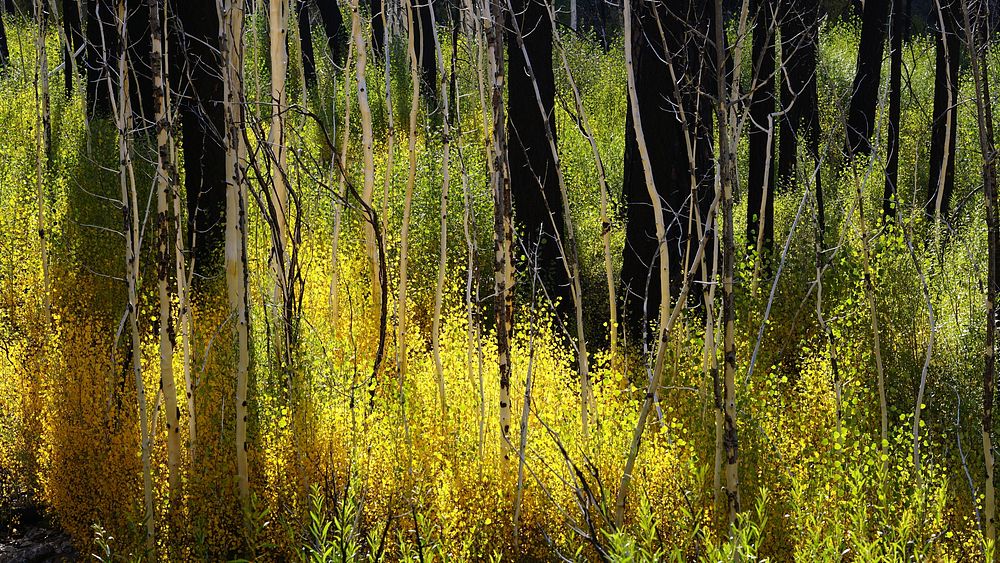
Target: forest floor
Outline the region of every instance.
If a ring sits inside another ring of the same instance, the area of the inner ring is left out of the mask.
[[[72,544],[71,538],[55,524],[25,495],[17,495],[7,513],[10,517],[9,522],[0,527],[0,563],[64,563],[78,560],[78,555]]]

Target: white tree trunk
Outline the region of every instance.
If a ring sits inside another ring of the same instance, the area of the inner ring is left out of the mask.
[[[242,101],[243,85],[242,81],[244,0],[218,0],[220,28],[220,42],[223,59],[225,121],[224,140],[227,176],[225,248],[226,281],[230,307],[235,324],[234,331],[236,339],[236,423],[235,440],[239,496],[245,508],[249,506],[249,492],[247,420],[249,350],[247,292],[247,256],[245,171],[244,167],[246,152],[242,131],[243,109]]]
[[[173,367],[173,358],[175,341],[172,310],[172,295],[169,288],[169,273],[171,262],[175,257],[171,255],[171,230],[174,226],[170,202],[175,197],[172,126],[169,104],[170,87],[167,68],[167,62],[163,48],[164,28],[161,17],[164,5],[162,0],[149,0],[151,39],[151,59],[154,88],[154,114],[158,152],[156,175],[157,219],[157,281],[159,304],[160,385],[163,395],[165,406],[167,437],[169,491],[172,505],[180,496],[180,474],[179,465],[181,453],[176,389]]]

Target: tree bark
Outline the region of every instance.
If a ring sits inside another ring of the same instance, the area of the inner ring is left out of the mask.
[[[810,174],[818,161],[820,134],[816,75],[819,16],[817,0],[789,0],[779,23],[783,66],[781,100],[783,114],[780,128],[778,173],[780,186],[787,188],[797,185],[796,174],[798,166],[798,143],[801,136],[806,143],[806,151],[811,161],[805,171]],[[825,215],[820,175],[816,175],[815,188],[820,240],[825,230]]]
[[[125,255],[128,319],[131,335],[131,357],[136,389],[139,414],[146,534],[146,550],[155,556],[155,517],[152,484],[151,463],[151,442],[147,417],[145,391],[142,373],[141,348],[141,336],[138,323],[139,307],[138,285],[139,281],[140,227],[138,212],[138,200],[132,163],[130,142],[133,120],[129,90],[127,56],[120,50],[117,61],[117,76],[125,77],[118,90],[117,100],[112,101],[119,138],[119,172],[126,242]],[[115,19],[118,23],[117,32],[127,41],[124,0],[118,0],[118,9]]]
[[[909,0],[891,0],[892,4],[890,28],[890,63],[888,101],[889,105],[888,130],[886,149],[885,187],[883,199],[883,220],[890,223],[895,217],[895,212],[898,207],[898,174],[901,116],[901,87],[903,39],[905,10],[903,4]]]
[[[294,0],[297,19],[299,42],[301,51],[303,76],[307,87],[312,88],[316,86],[317,79],[315,61],[315,55],[311,32],[310,11],[306,0]]]
[[[938,218],[947,216],[954,187],[954,180],[957,134],[959,79],[959,63],[961,52],[961,40],[958,34],[956,17],[958,0],[934,0],[935,29],[935,81],[929,166],[929,179],[925,212],[931,217]]]
[[[226,283],[236,345],[235,443],[238,491],[244,510],[250,508],[247,428],[248,414],[249,324],[247,300],[247,252],[245,172],[246,151],[241,126],[243,122],[243,0],[217,0],[221,17],[218,39],[222,61],[221,72],[223,78],[225,169],[226,193],[225,216],[225,253]]]
[[[507,156],[510,168],[510,183],[516,230],[529,254],[536,254],[542,280],[547,293],[559,302],[559,313],[567,313],[572,306],[568,278],[556,239],[563,236],[562,227],[564,218],[554,156],[548,146],[547,135],[556,140],[554,113],[555,87],[552,60],[552,26],[543,0],[510,0],[512,23],[507,29],[508,83],[509,95],[507,101]],[[523,52],[519,45],[515,29],[524,30]],[[541,100],[535,100],[533,82],[537,84]]]
[[[5,72],[10,63],[10,56],[8,43],[5,25],[3,21],[3,12],[0,12],[0,74]]]
[[[487,45],[489,68],[491,76],[490,87],[492,137],[490,154],[492,159],[491,181],[494,203],[494,230],[495,256],[494,266],[496,327],[498,352],[500,451],[506,460],[512,447],[509,436],[511,417],[510,394],[512,321],[513,309],[513,244],[512,197],[508,156],[505,107],[503,101],[504,79],[505,75],[503,54],[504,40],[502,32],[504,8],[504,0],[490,0],[486,3],[487,11],[483,21]]]
[[[773,249],[774,232],[774,138],[773,115],[775,108],[775,39],[777,30],[775,26],[775,0],[756,0],[756,22],[753,33],[752,60],[755,70],[750,106],[747,206],[747,246],[758,251],[760,255],[757,259],[764,262],[765,268]]]
[[[225,238],[226,179],[225,148],[222,141],[225,124],[223,97],[222,59],[219,54],[219,25],[218,12],[213,2],[201,0],[176,0],[176,22],[180,29],[174,35],[176,42],[170,49],[179,55],[171,59],[171,75],[180,77],[177,86],[183,135],[182,143],[185,165],[185,185],[188,221],[188,247],[193,256],[193,286],[195,290],[223,276],[223,250]]]
[[[871,137],[875,129],[876,113],[876,104],[879,98],[879,91],[885,34],[885,22],[889,0],[866,0],[864,7],[861,35],[858,51],[856,72],[853,85],[846,130],[848,155],[863,154],[871,154]]]
[[[164,50],[164,0],[149,0],[151,47],[151,58],[154,84],[153,105],[158,153],[156,173],[157,223],[157,251],[156,256],[158,296],[159,300],[158,331],[160,354],[160,385],[164,400],[167,436],[169,497],[171,509],[180,497],[180,442],[179,413],[173,367],[175,332],[172,310],[172,294],[169,287],[169,271],[175,257],[171,252],[172,229],[176,228],[170,205],[175,197],[172,122],[169,100],[170,85],[166,56]]]
[[[74,72],[82,73],[85,68],[85,48],[86,40],[83,33],[79,0],[62,0],[62,13],[65,39],[66,43],[64,53],[64,66],[65,96],[70,97],[73,90]],[[0,54],[0,62],[4,56]],[[0,66],[3,66],[1,61]]]
[[[637,337],[644,333],[644,323],[655,318],[660,307],[669,305],[669,296],[677,294],[690,261],[691,240],[697,231],[693,219],[705,220],[714,189],[711,140],[712,108],[706,93],[714,90],[714,64],[710,44],[702,39],[709,36],[715,18],[710,5],[688,0],[669,10],[648,0],[639,0],[632,6],[632,25],[638,30],[632,34],[636,98],[628,103],[637,105],[638,112],[630,111],[626,118],[623,196],[626,202],[626,241],[621,272],[623,324]],[[654,192],[647,189],[634,119],[641,119],[643,129],[650,133],[646,140]],[[651,214],[651,193],[655,193],[663,210],[666,229],[662,250],[655,232],[655,214]],[[650,273],[656,271],[663,254],[667,254],[668,291],[661,291],[659,277]]]
[[[342,66],[346,57],[348,45],[348,38],[341,12],[336,0],[317,0],[317,4],[327,40],[327,45],[334,64]]]

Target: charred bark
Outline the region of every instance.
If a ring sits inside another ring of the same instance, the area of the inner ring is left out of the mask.
[[[806,152],[811,162],[803,172],[810,175],[818,162],[820,134],[816,76],[819,22],[819,8],[817,0],[789,0],[779,23],[783,69],[782,75],[781,104],[783,111],[780,130],[778,167],[779,184],[787,189],[797,184],[796,177],[798,165],[798,145],[800,136],[806,144]],[[814,186],[816,196],[819,234],[821,239],[825,228],[825,219],[821,178],[817,173]]]
[[[692,0],[670,9],[647,0],[634,3],[630,16],[636,32],[632,35],[639,119],[645,132],[653,181],[664,210],[665,235],[672,297],[678,294],[689,252],[697,245],[695,219],[705,221],[714,190],[711,141],[713,124],[711,94],[715,89],[715,66],[711,54],[715,47],[704,38],[713,37],[713,9]],[[646,321],[655,319],[661,304],[661,287],[657,273],[660,258],[653,207],[645,181],[642,162],[630,110],[627,117],[623,193],[626,204],[626,239],[621,273],[623,322],[636,335],[641,335]],[[689,158],[686,134],[692,144],[693,158]]]
[[[223,141],[224,121],[222,63],[219,57],[219,28],[218,13],[214,3],[201,0],[175,0],[176,12],[175,22],[181,28],[171,36],[179,43],[171,48],[176,55],[170,59],[177,67],[171,69],[172,75],[177,77],[179,95],[178,104],[183,130],[182,147],[185,164],[185,188],[187,196],[189,247],[194,257],[194,286],[203,285],[207,279],[217,279],[223,275],[223,253],[225,237],[226,180],[225,157],[226,153]]]
[[[889,0],[866,0],[864,7],[861,35],[857,59],[857,69],[853,85],[847,124],[847,155],[871,153],[871,137],[875,128],[876,112],[880,84],[885,33],[885,22]]]
[[[344,19],[336,0],[317,0],[317,4],[327,40],[328,49],[334,63],[339,66],[343,66],[347,54],[348,36],[344,23]],[[382,31],[379,31],[378,35],[380,42],[382,38]],[[375,22],[373,18],[373,27]]]
[[[315,87],[317,80],[314,49],[311,32],[310,13],[308,5],[305,0],[296,0],[295,5],[302,62],[304,79],[307,87]]]
[[[959,66],[961,42],[957,29],[958,0],[936,0],[934,4],[935,26],[935,81],[929,166],[929,177],[926,206],[926,213],[932,217],[947,216],[954,187],[955,160],[957,133],[959,79]]]
[[[891,0],[892,4],[890,28],[890,50],[888,135],[887,142],[887,157],[885,173],[885,189],[883,199],[883,220],[892,221],[895,216],[895,210],[898,205],[898,171],[900,142],[899,137],[899,130],[901,123],[901,83],[904,22],[906,11],[904,4],[910,4],[905,0]]]
[[[514,35],[515,26],[509,26],[507,42],[509,95],[507,99],[508,156],[510,169],[510,181],[516,229],[528,253],[536,256],[543,282],[551,297],[560,299],[560,312],[567,312],[572,305],[569,290],[569,280],[556,239],[563,236],[562,226],[564,218],[554,156],[548,144],[546,126],[556,140],[554,113],[555,88],[552,61],[552,24],[543,0],[512,0],[510,6],[523,36],[524,53]],[[535,100],[533,81],[537,83],[541,100]],[[545,108],[548,118],[541,113],[539,105]]]
[[[774,235],[773,214],[775,167],[773,162],[775,134],[772,115],[776,105],[775,82],[775,4],[773,0],[756,0],[756,23],[754,27],[752,60],[755,70],[750,108],[748,177],[747,206],[747,246],[756,251],[760,238],[762,258],[771,254]]]

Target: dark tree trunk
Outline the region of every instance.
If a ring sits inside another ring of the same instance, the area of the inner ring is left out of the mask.
[[[119,37],[117,27],[117,12],[114,0],[87,0],[87,109],[89,119],[111,117],[112,109],[111,96],[118,88],[117,66],[119,47]]]
[[[554,116],[555,87],[552,60],[552,26],[544,0],[512,0],[511,7],[523,36],[523,45],[531,66],[531,74],[512,25],[508,27],[507,47],[509,96],[507,102],[508,128],[508,154],[515,227],[529,256],[536,257],[546,289],[553,298],[560,298],[563,309],[571,306],[568,277],[555,238],[563,234],[564,215],[555,162],[545,129],[545,118],[539,110],[539,100],[535,97],[533,80],[537,83],[542,105],[549,118],[550,134],[556,139]],[[518,248],[514,253],[519,256],[522,251]]]
[[[898,190],[899,132],[901,117],[901,81],[902,53],[905,11],[902,6],[906,0],[892,0],[890,39],[889,109],[887,149],[887,159],[885,175],[886,179],[883,203],[883,219],[891,222],[895,216],[895,209],[898,204]]]
[[[373,53],[376,59],[382,60],[384,56],[386,23],[387,14],[385,10],[385,4],[384,0],[370,0],[371,23],[372,47]],[[322,1],[321,3],[321,12],[322,10]]]
[[[195,287],[205,284],[207,280],[220,278],[223,274],[223,252],[225,240],[226,173],[225,166],[225,148],[222,141],[224,125],[222,65],[219,56],[219,24],[215,3],[202,0],[173,0],[176,7],[174,22],[181,28],[172,35],[176,42],[171,47],[172,76],[178,77],[175,83],[180,93],[178,103],[182,124],[182,146],[185,165],[185,187],[187,198],[189,244],[195,260]]]
[[[775,17],[773,0],[757,0],[756,5],[757,22],[753,33],[753,53],[752,62],[755,68],[753,93],[750,108],[747,219],[747,246],[756,251],[761,230],[763,234],[762,258],[770,256],[773,244],[773,212],[775,167],[773,161],[776,136],[774,124],[768,124],[775,109],[775,36],[777,31],[774,27]],[[766,201],[762,205],[766,193]]]
[[[151,134],[155,131],[152,125],[154,121],[153,108],[153,87],[151,57],[152,46],[149,28],[149,8],[147,0],[125,0],[128,45],[127,62],[129,66],[128,76],[130,80],[130,99],[134,120],[139,130]]]
[[[65,47],[64,54],[64,68],[65,96],[70,97],[73,90],[73,67],[75,63],[77,72],[85,73],[85,50],[80,49],[85,44],[80,11],[80,6],[77,0],[63,0],[62,5],[63,26],[66,39],[68,43]]]
[[[415,13],[412,18],[415,23],[415,48],[421,70],[421,79],[423,91],[429,101],[433,101],[436,96],[437,84],[437,71],[436,52],[435,48],[431,0],[412,0]],[[549,57],[551,60],[551,35],[550,33],[549,48]],[[527,28],[521,28],[527,34]],[[533,98],[528,93],[527,98]],[[546,23],[548,18],[546,12]],[[508,48],[513,49],[513,45]],[[534,65],[534,56],[532,62]]]
[[[930,217],[936,217],[939,188],[941,192],[940,211],[943,217],[947,215],[954,186],[955,154],[956,150],[959,84],[958,80],[961,40],[957,31],[958,0],[936,0],[933,14],[935,18],[936,69],[928,185],[926,211]],[[942,17],[944,21],[943,31],[940,24]],[[937,10],[940,4],[940,18]]]
[[[876,107],[879,96],[879,88],[881,75],[887,6],[891,0],[867,0],[865,4],[861,35],[857,59],[857,69],[853,85],[852,94],[847,123],[847,155],[862,154],[871,154],[871,137],[875,127]]]
[[[343,65],[346,58],[348,41],[348,36],[344,24],[344,20],[336,0],[316,0],[327,39],[327,45],[333,61],[336,65]],[[383,40],[382,31],[378,31],[378,39]]]
[[[295,5],[297,18],[299,38],[302,58],[303,72],[304,79],[307,87],[315,87],[317,80],[314,49],[311,32],[310,15],[309,7],[305,0],[296,0]]]
[[[818,161],[820,133],[816,77],[819,16],[817,0],[790,0],[779,24],[781,38],[783,71],[782,75],[781,104],[785,114],[781,120],[778,165],[779,185],[787,189],[796,185],[798,146],[799,136],[805,141],[810,162],[802,172],[804,176],[811,176]],[[821,238],[825,229],[825,216],[820,174],[816,174],[814,188],[816,196],[819,234]]]
[[[697,200],[702,224],[706,220],[714,189],[711,161],[712,106],[708,99],[715,85],[714,44],[703,39],[712,37],[713,10],[705,2],[686,1],[669,10],[648,0],[633,3],[632,19],[635,30],[632,48],[639,114],[649,156],[655,190],[663,205],[672,297],[676,296],[683,281],[683,276],[698,244],[693,202]],[[647,188],[633,120],[629,111],[626,123],[623,197],[626,203],[626,238],[621,275],[621,312],[625,326],[636,336],[642,335],[646,321],[655,319],[661,303],[658,246],[653,208]],[[696,142],[694,170],[690,166],[685,140],[686,132]],[[671,64],[678,82],[671,78]],[[677,110],[681,103],[685,109],[683,115]],[[692,195],[692,173],[695,179]]]
[[[8,43],[4,24],[2,14],[0,14],[0,73],[4,72],[9,64],[9,59],[10,59]]]

